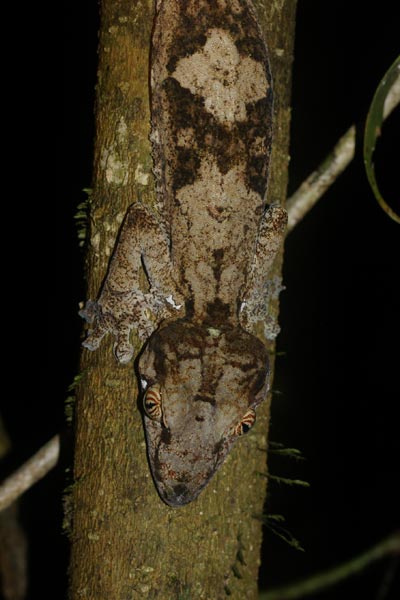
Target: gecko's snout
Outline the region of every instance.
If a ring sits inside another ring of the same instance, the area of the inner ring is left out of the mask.
[[[162,496],[163,500],[169,505],[173,507],[179,507],[189,503],[194,499],[192,494],[189,488],[184,484],[180,483],[171,487],[168,491],[166,489]]]

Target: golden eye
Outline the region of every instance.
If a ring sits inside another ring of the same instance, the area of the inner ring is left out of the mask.
[[[157,384],[151,386],[146,390],[143,401],[144,408],[147,415],[150,419],[161,421],[162,417],[162,400],[160,388]]]
[[[254,424],[256,419],[256,412],[252,409],[248,409],[248,410],[243,417],[239,423],[233,428],[232,433],[237,436],[243,435],[249,431]]]

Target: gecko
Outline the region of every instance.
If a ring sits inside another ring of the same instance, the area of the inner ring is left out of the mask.
[[[156,0],[151,52],[150,96],[151,108],[151,138],[157,205],[153,211],[136,201],[129,207],[98,300],[88,300],[80,314],[91,325],[83,346],[96,351],[106,333],[114,337],[114,355],[120,363],[129,363],[134,355],[130,335],[135,330],[143,345],[137,362],[143,401],[143,416],[149,464],[159,496],[169,506],[180,507],[194,500],[219,468],[236,441],[255,424],[257,406],[265,399],[269,385],[269,360],[266,346],[254,333],[258,323],[269,322],[267,293],[271,288],[270,268],[283,242],[287,221],[286,211],[279,206],[266,204],[272,136],[273,95],[268,53],[251,0]],[[144,271],[149,286],[144,290],[139,284],[139,274]]]

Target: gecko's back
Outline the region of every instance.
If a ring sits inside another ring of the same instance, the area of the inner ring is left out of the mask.
[[[153,39],[152,70],[152,135],[158,195],[169,218],[173,261],[179,272],[179,284],[194,316],[201,320],[205,318],[218,322],[221,318],[235,320],[238,308],[237,304],[254,254],[258,228],[265,205],[264,199],[267,183],[271,140],[272,94],[267,52],[251,7],[247,1],[239,0],[232,2],[221,0],[206,2],[173,0],[160,3]]]

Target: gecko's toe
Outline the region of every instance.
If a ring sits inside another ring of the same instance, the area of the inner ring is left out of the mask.
[[[102,338],[103,336],[104,335],[100,336],[91,335],[89,334],[87,338],[82,342],[82,346],[91,351],[94,351],[98,349]]]
[[[132,359],[134,352],[133,346],[129,342],[123,341],[125,342],[117,342],[114,347],[114,354],[119,363],[126,364]]]

